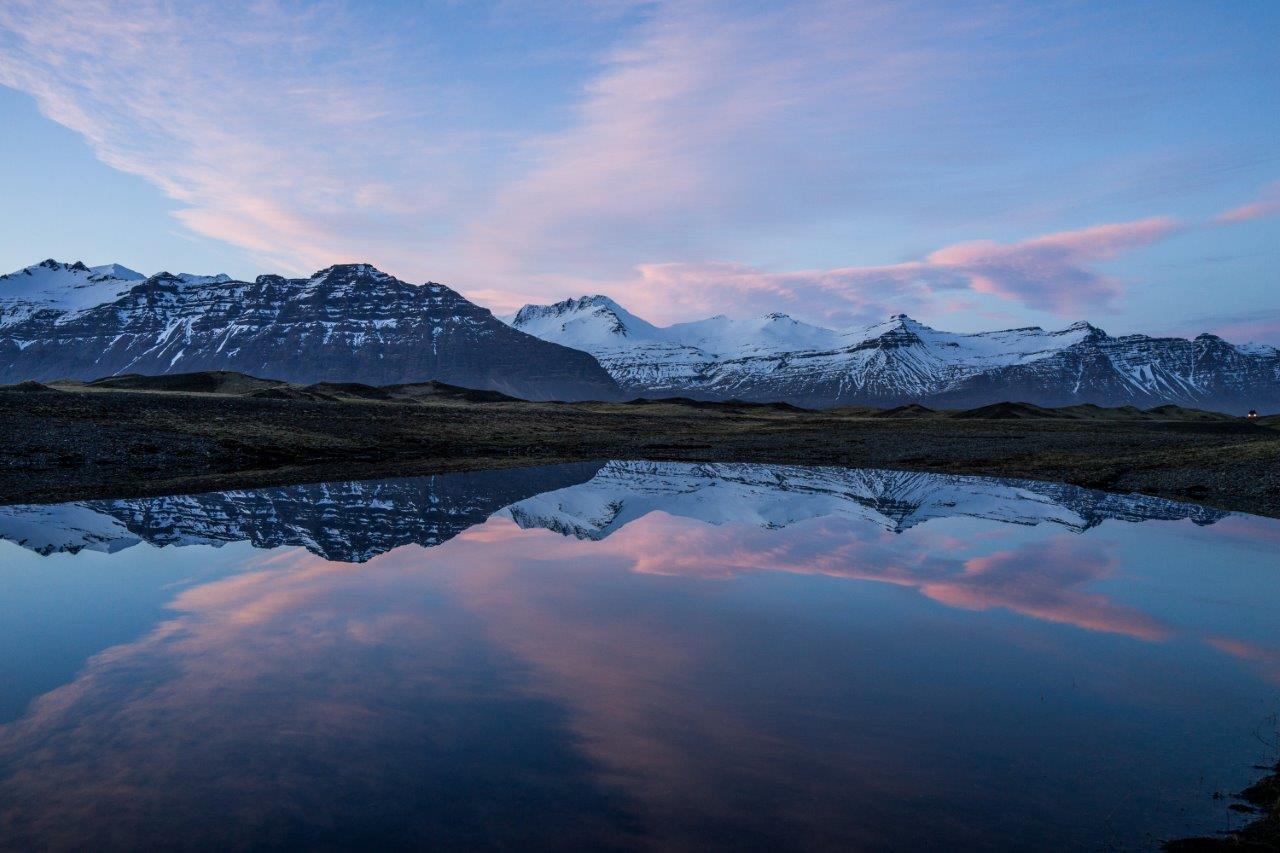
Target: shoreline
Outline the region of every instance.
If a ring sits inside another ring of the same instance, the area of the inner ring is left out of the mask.
[[[863,467],[1058,482],[1112,492],[1141,494],[1227,510],[1280,518],[1280,425],[1195,413],[1169,418],[988,418],[937,413],[904,417],[872,410],[809,411],[755,404],[712,404],[677,401],[634,403],[532,403],[450,389],[417,399],[367,399],[363,385],[327,399],[254,397],[236,393],[99,389],[77,386],[20,390],[0,388],[0,431],[10,437],[0,455],[0,504],[43,503],[198,492],[336,480],[373,479],[610,458]]]

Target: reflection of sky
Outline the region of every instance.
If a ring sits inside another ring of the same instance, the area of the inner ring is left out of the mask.
[[[196,547],[45,558],[5,546],[7,607],[69,599],[80,585],[99,591],[61,610],[45,606],[49,629],[15,654],[32,667],[56,658],[65,681],[0,730],[2,833],[24,844],[146,841],[136,833],[206,832],[212,846],[266,837],[282,847],[324,837],[347,843],[629,843],[895,846],[1052,836],[1063,846],[1143,839],[1145,834],[1222,828],[1210,791],[1240,788],[1256,758],[1252,730],[1275,705],[1280,628],[1260,608],[1278,592],[1274,558],[1256,543],[1280,528],[1275,521],[1230,518],[1205,528],[1185,522],[1107,523],[1083,534],[970,519],[936,519],[903,533],[822,517],[773,530],[733,522],[717,526],[654,512],[597,541],[580,541],[495,518],[436,548],[403,547],[360,565],[332,563],[296,548],[264,552]],[[72,677],[64,661],[96,651]],[[54,636],[84,637],[69,653]]]

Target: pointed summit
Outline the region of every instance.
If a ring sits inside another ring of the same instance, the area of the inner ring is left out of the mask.
[[[657,327],[633,315],[609,297],[596,294],[563,300],[549,305],[526,305],[505,320],[512,327],[545,339],[590,352],[619,339],[646,340],[661,336]]]
[[[80,261],[68,263],[47,259],[0,278],[0,327],[9,326],[42,311],[78,311],[113,300],[143,279],[142,274],[118,264],[89,267]]]

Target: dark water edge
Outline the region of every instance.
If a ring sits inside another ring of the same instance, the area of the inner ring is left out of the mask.
[[[1161,846],[1169,853],[1223,853],[1227,851],[1280,851],[1280,763],[1276,764],[1271,773],[1249,787],[1231,797],[1234,802],[1228,807],[1233,811],[1238,812],[1247,823],[1239,828],[1219,836],[1202,836],[1167,841]]]
[[[249,543],[256,549],[300,548],[330,563],[364,563],[410,544],[433,550],[498,514],[525,532],[558,535],[587,547],[619,536],[644,515],[627,512],[628,501],[676,517],[689,512],[704,525],[729,524],[714,506],[689,505],[695,486],[713,498],[731,484],[747,489],[729,506],[744,519],[786,542],[785,528],[849,511],[862,522],[873,519],[893,537],[955,520],[984,525],[987,532],[1049,530],[1082,543],[1054,558],[1054,549],[1026,551],[1026,563],[1008,564],[1012,581],[1060,571],[1069,591],[1084,560],[1099,556],[1083,545],[1101,528],[1111,537],[1148,528],[1147,521],[1184,526],[1203,539],[1227,519],[1226,513],[1150,498],[1123,496],[1036,481],[789,466],[674,465],[594,462],[528,469],[284,487],[235,493],[221,492],[130,500],[85,501],[73,507],[113,521],[112,539],[67,540],[70,544],[25,548],[71,560],[84,548],[123,558],[134,544],[146,543],[174,556],[208,553],[188,546]],[[522,766],[556,767],[564,782],[518,780],[511,808],[489,817],[478,813],[451,827],[443,810],[435,819],[435,839],[454,846],[485,846],[499,832],[518,833],[520,825],[553,815],[578,823],[582,834],[561,841],[585,844],[609,838],[621,848],[643,846],[646,834],[622,801],[586,782],[599,769],[561,764],[574,739],[564,740],[564,710],[550,703],[515,703],[489,696],[482,705],[442,705],[432,712],[451,718],[460,713],[473,717],[474,728],[460,732],[476,755],[496,765],[515,756]],[[1274,813],[1230,837],[1169,841],[1170,849],[1273,849]],[[381,806],[423,808],[451,791],[407,778],[401,798]],[[1165,629],[1115,607],[1105,613],[1119,622],[1111,628],[1142,638]],[[352,838],[411,843],[430,836],[381,836],[373,816],[368,825],[348,825]],[[314,833],[315,827],[297,824],[273,844],[340,842]],[[1010,599],[1034,618],[1058,593],[1033,587],[1032,599]],[[833,581],[818,579],[788,586],[795,605]],[[1244,804],[1262,808],[1276,778],[1245,790]],[[498,773],[468,779],[469,786],[511,786],[513,779]],[[608,498],[584,503],[613,513],[564,514],[594,492]],[[790,502],[796,502],[782,524],[761,512]],[[902,791],[913,802],[939,792],[927,787]],[[448,671],[450,679],[467,684],[470,664]],[[492,740],[515,719],[528,727]],[[778,605],[771,592],[752,607]],[[761,844],[785,841],[785,836],[760,837]],[[521,672],[498,670],[504,678],[522,678]],[[32,517],[57,508],[32,506]],[[924,840],[904,827],[904,839]],[[814,625],[796,621],[796,629],[815,630]],[[684,524],[678,529],[690,533],[703,528]],[[1108,647],[1085,636],[1098,652]],[[148,652],[164,660],[161,646]],[[1225,569],[1206,563],[1206,573]],[[130,692],[123,682],[112,689]]]

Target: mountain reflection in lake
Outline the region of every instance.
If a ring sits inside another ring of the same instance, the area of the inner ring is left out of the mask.
[[[1211,794],[1244,787],[1265,755],[1255,735],[1280,706],[1280,626],[1273,614],[1280,587],[1280,522],[1051,484],[884,471],[756,465],[612,462],[407,479],[0,509],[0,691],[0,847],[444,847],[991,848],[1149,847],[1164,837],[1223,830],[1233,818]]]

